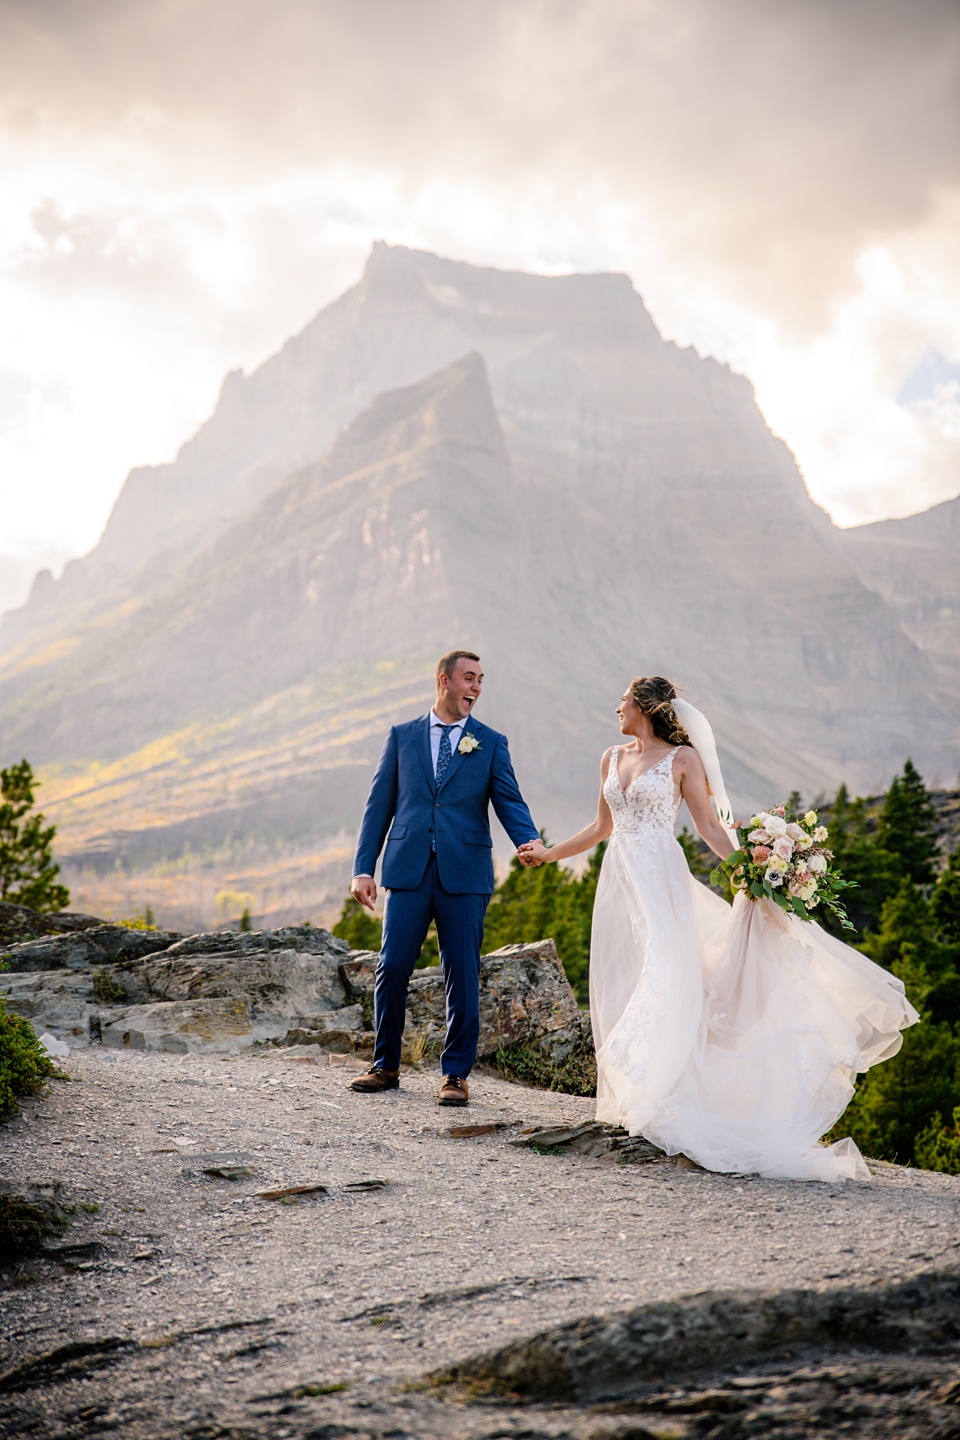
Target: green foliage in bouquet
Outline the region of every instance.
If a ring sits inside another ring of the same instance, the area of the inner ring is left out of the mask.
[[[854,930],[841,901],[842,892],[856,887],[856,881],[845,880],[833,863],[834,854],[826,845],[829,833],[813,809],[800,815],[800,796],[792,795],[789,801],[753,816],[748,826],[737,826],[738,848],[711,872],[711,884],[720,887],[726,882],[732,889],[743,891],[754,900],[767,899],[805,922],[813,918],[811,912],[820,905],[830,912],[842,928]]]

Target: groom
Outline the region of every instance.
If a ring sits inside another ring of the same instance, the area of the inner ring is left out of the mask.
[[[382,944],[375,980],[375,1053],[372,1067],[349,1087],[367,1095],[397,1088],[408,985],[431,920],[436,920],[446,995],[447,1038],[441,1058],[442,1082],[437,1103],[460,1106],[469,1103],[467,1079],[475,1061],[479,1034],[479,967],[485,912],[495,885],[488,811],[490,802],[515,846],[536,839],[538,833],[516,782],[505,737],[472,718],[484,678],[477,654],[457,649],[442,657],[436,671],[436,705],[428,715],[392,727],[382,750],[361,823],[351,887],[352,896],[372,911],[376,899],[375,866],[386,839],[381,880],[387,891]]]

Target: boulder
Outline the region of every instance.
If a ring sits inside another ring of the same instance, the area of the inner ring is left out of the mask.
[[[276,1038],[276,1034],[256,1036],[247,1005],[242,999],[217,998],[192,1001],[169,1002],[118,1008],[100,1013],[100,1031],[103,1045],[110,1047],[176,1053],[230,1051],[253,1043],[258,1038]]]
[[[187,937],[101,925],[85,930],[40,938],[13,948],[11,969],[0,977],[0,988],[12,1011],[29,1019],[38,1033],[48,1032],[75,1048],[97,1040],[110,1047],[176,1052],[233,1050],[260,1043],[319,1046],[344,1052],[370,1049],[377,954],[356,952],[321,928],[306,925],[269,931],[205,933]],[[505,947],[481,958],[479,1058],[520,1079],[588,1094],[593,1081],[590,1021],[579,1008],[551,940]],[[440,1052],[444,1040],[446,1003],[440,966],[416,971],[410,985],[404,1043],[405,1058],[415,1060]]]
[[[10,1011],[30,1020],[38,1034],[48,1031],[70,1043],[86,1043],[90,1014],[96,1007],[93,992],[93,972],[62,969],[36,972],[10,972],[0,974],[0,990]]]
[[[61,934],[52,934],[11,947],[4,955],[7,968],[13,971],[36,971],[64,969],[83,970],[89,967],[111,963],[132,965],[146,956],[166,949],[182,938],[175,932],[133,929],[97,922],[95,926]]]
[[[105,923],[100,919],[77,912],[66,911],[45,913],[38,912],[28,907],[0,900],[0,947],[13,946],[41,936],[74,932],[100,926]]]
[[[546,1068],[565,1066],[593,1048],[588,1014],[580,1009],[559,958],[553,939],[504,947],[482,957],[480,971],[480,1037],[478,1051],[480,1060],[493,1061],[505,1050],[524,1050]],[[428,1053],[442,1049],[445,1027],[445,990],[440,966],[415,971],[410,983],[404,1039],[407,1050]],[[371,952],[356,952],[340,965],[340,977],[346,994],[372,1016],[376,955]]]
[[[359,1003],[339,1009],[304,1017],[299,1026],[288,1031],[285,1042],[288,1046],[317,1045],[323,1048],[346,1051],[370,1047],[373,1042],[373,1033],[367,1024],[363,1008]]]
[[[207,998],[243,998],[254,1018],[273,1016],[289,1019],[342,1009],[347,1000],[339,974],[339,963],[346,949],[323,953],[283,949],[229,953],[185,954],[176,947],[146,961],[141,969],[145,981],[156,998],[173,1001]]]

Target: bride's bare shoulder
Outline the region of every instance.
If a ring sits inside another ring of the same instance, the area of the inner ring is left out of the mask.
[[[702,762],[696,749],[689,745],[682,745],[677,748],[674,757],[674,772],[689,774],[703,769]]]
[[[611,757],[616,747],[611,746],[604,751],[601,758],[601,776],[605,779],[608,773]]]

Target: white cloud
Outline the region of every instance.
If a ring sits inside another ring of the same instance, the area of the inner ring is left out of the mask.
[[[960,145],[958,141],[960,19],[953,4],[880,1],[847,9],[815,0],[668,3],[664,0],[424,0],[309,0],[193,0],[0,3],[0,152],[7,201],[0,219],[0,363],[9,379],[0,389],[0,547],[21,550],[37,542],[79,551],[94,543],[129,467],[168,459],[208,413],[227,369],[254,366],[358,276],[372,238],[382,237],[476,262],[551,272],[577,268],[627,270],[666,335],[727,360],[752,378],[769,423],[795,450],[813,494],[843,524],[916,509],[960,490],[956,428],[950,395],[898,406],[901,385],[931,347],[960,362]]]

